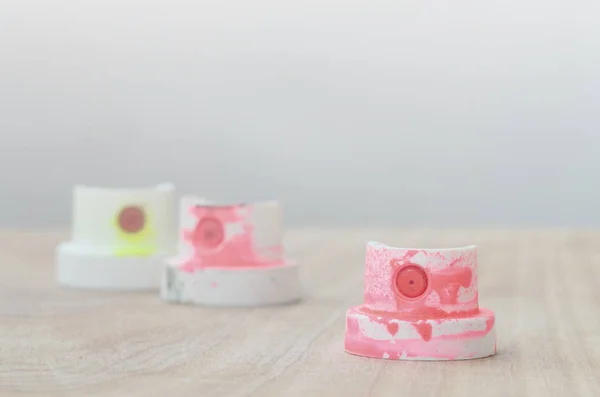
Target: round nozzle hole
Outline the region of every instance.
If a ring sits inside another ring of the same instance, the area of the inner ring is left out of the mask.
[[[118,220],[120,228],[124,231],[128,233],[136,233],[143,229],[145,222],[145,216],[144,212],[141,208],[134,206],[129,206],[122,209],[119,215]]]
[[[218,219],[210,217],[206,217],[201,219],[194,232],[194,245],[199,247],[208,249],[217,247],[221,244],[225,237],[223,225]]]
[[[414,299],[424,294],[428,286],[428,279],[427,274],[424,269],[416,265],[408,265],[403,267],[397,272],[395,282],[396,289],[398,293],[408,298]]]

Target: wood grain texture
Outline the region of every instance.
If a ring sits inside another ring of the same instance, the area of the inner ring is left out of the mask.
[[[54,282],[54,246],[65,234],[0,232],[0,396],[144,396],[204,397],[357,396],[475,396],[479,397],[534,396],[600,396],[600,233],[583,231],[523,231],[481,230],[455,231],[329,230],[305,229],[290,231],[286,239],[289,255],[300,260],[306,296],[301,304],[259,309],[215,309],[165,304],[156,294],[93,292],[61,289]],[[356,357],[343,352],[345,308],[361,302],[365,244],[372,239],[398,246],[417,247],[455,247],[474,243],[479,246],[480,304],[496,311],[498,355],[490,359],[456,362],[394,362]]]

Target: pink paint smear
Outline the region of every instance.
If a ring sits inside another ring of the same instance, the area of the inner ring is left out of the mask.
[[[365,314],[361,307],[349,309],[346,324],[345,349],[351,353],[368,357],[396,359],[405,358],[422,358],[450,360],[471,358],[477,356],[479,352],[474,348],[469,346],[469,342],[476,342],[484,338],[493,330],[494,322],[494,316],[491,311],[484,309],[467,317],[448,319],[439,319],[434,322],[439,324],[457,322],[466,319],[478,319],[486,324],[485,330],[466,330],[462,332],[433,336],[431,323],[416,319],[410,320],[394,316],[389,313],[384,317],[374,314],[369,316],[370,322],[384,324],[389,334],[389,339],[380,340],[373,339],[365,335],[359,325],[360,319],[352,314]],[[397,320],[410,322],[420,336],[416,339],[398,339],[394,338],[397,334],[399,327]],[[496,345],[494,340],[493,352],[496,353]]]
[[[406,312],[409,316],[424,318],[455,316],[455,312],[465,311],[469,312],[476,311],[478,307],[478,298],[476,280],[476,251],[460,251],[445,257],[435,250],[403,250],[368,247],[365,277],[364,300],[365,306],[372,309],[387,312]],[[417,277],[414,281],[403,279],[404,286],[399,286],[397,278],[402,269],[408,267],[417,267],[425,271],[425,281]],[[420,296],[405,296],[402,292],[406,287],[407,282],[411,284],[425,284],[426,288]],[[424,254],[426,265],[415,264],[413,260],[417,254]],[[470,292],[474,297],[467,302],[461,302],[461,295]]]
[[[283,250],[281,246],[264,248],[258,251],[255,247],[253,226],[247,221],[252,207],[244,205],[236,205],[234,206],[215,207],[209,206],[194,206],[189,210],[198,220],[195,228],[191,230],[184,230],[184,238],[193,248],[193,254],[182,266],[182,270],[190,272],[209,267],[220,268],[225,267],[230,268],[234,267],[241,268],[262,268],[268,266],[277,266],[285,263],[281,258]],[[227,224],[237,224],[241,226],[242,232],[227,237]]]

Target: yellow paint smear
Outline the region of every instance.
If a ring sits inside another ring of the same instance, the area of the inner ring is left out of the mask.
[[[151,225],[151,218],[148,213],[144,210],[145,222],[143,228],[137,232],[133,233],[129,233],[121,229],[119,222],[120,210],[115,216],[113,220],[113,227],[117,235],[118,243],[114,255],[118,257],[139,256],[147,256],[154,255],[158,250],[156,244],[156,234]]]

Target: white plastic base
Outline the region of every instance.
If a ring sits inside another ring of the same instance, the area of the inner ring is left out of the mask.
[[[169,264],[164,270],[161,286],[161,296],[166,300],[172,302],[198,304],[212,306],[224,306],[237,307],[260,306],[289,303],[301,299],[301,289],[298,272],[298,265],[292,261],[281,265],[265,267],[241,268],[214,268],[209,267],[188,271],[184,270],[177,264]]]
[[[496,337],[494,325],[495,319],[493,312],[487,309],[481,309],[477,312],[464,317],[428,319],[403,319],[392,313],[373,313],[359,306],[350,308],[347,313],[345,341],[345,350],[352,354],[368,357],[396,360],[460,360],[480,358],[491,356],[496,353]]]
[[[122,290],[157,290],[160,286],[161,271],[168,255],[139,256],[117,257],[111,254],[104,254],[89,251],[71,243],[63,243],[57,247],[57,275],[58,283],[64,286],[85,289]]]

